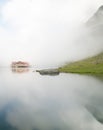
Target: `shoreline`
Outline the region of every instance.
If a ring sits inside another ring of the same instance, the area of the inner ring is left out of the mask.
[[[59,72],[66,73],[71,73],[86,74],[103,74],[103,53],[101,53],[96,56],[85,59],[71,63],[70,63],[58,68]]]

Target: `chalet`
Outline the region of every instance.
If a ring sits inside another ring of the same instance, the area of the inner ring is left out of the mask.
[[[16,67],[14,68],[23,67],[30,67],[29,63],[27,62],[17,61],[19,62],[12,62],[11,67],[13,68]]]

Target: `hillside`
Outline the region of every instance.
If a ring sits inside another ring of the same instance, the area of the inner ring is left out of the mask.
[[[60,73],[61,72],[72,73],[83,73],[98,74],[103,74],[103,53],[101,53],[96,56],[92,57],[79,61],[73,63],[69,63],[59,68]],[[103,42],[103,5],[101,6],[100,6],[91,18],[86,22],[85,27],[89,30],[89,34],[88,34],[91,38],[94,41],[92,41],[94,44],[95,45],[96,40],[98,43],[99,48],[101,45],[101,50],[103,50],[102,46]]]
[[[89,58],[79,61],[71,63],[70,63],[59,68],[60,73],[61,72],[70,73],[82,73],[80,74],[84,73],[99,74],[103,74],[103,53],[102,53],[100,54],[99,54],[96,56]]]
[[[92,27],[103,26],[103,5],[98,8],[98,9],[91,18],[87,21],[86,25],[90,27]]]

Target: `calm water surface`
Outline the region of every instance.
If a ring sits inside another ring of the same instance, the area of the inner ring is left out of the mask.
[[[25,70],[25,72],[21,70],[17,71],[9,69],[0,69],[0,130],[103,130],[103,79],[100,75],[100,77],[96,76],[97,77],[79,75],[73,74],[61,74],[57,76],[42,76],[35,72],[32,72],[32,70]]]

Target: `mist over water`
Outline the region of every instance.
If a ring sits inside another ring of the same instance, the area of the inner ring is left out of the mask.
[[[34,0],[5,0],[0,2],[0,130],[103,130],[103,76],[99,75],[94,77],[89,75],[67,74],[60,73],[60,74],[54,76],[52,75],[41,75],[33,70],[35,68],[15,67],[10,68],[2,67],[1,66],[10,66],[11,62],[16,61],[25,61],[31,63],[29,64],[36,68],[47,68],[60,66],[65,63],[81,59],[87,57],[92,56],[103,51],[103,40],[102,36],[103,32],[103,7],[98,10],[99,7],[103,4],[103,0]]]
[[[33,73],[32,70],[17,71],[13,71],[7,68],[8,69],[0,69],[0,125],[0,130],[70,130],[103,130],[103,93],[102,95],[103,87],[103,77],[95,77],[87,76],[72,74],[61,74],[57,76],[42,76],[38,73]]]
[[[98,53],[103,50],[102,40],[99,36],[95,37],[95,36],[92,32],[91,28],[85,26],[85,24],[103,3],[102,0],[76,0],[78,1],[72,0],[35,0],[9,0],[1,5],[0,14],[0,65],[5,66],[10,65],[12,61],[21,60],[30,62],[30,64],[39,67],[52,67],[59,66],[67,62],[80,59]]]

